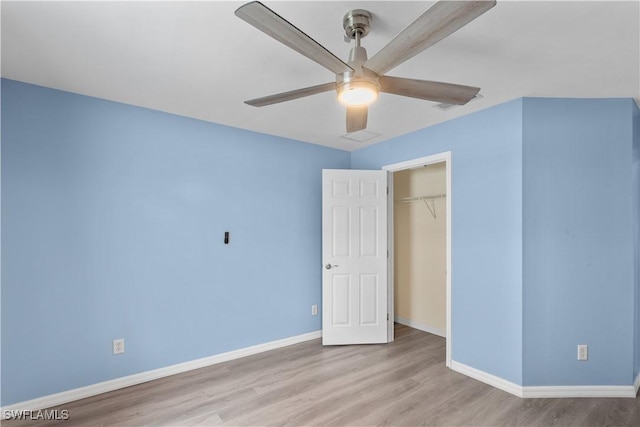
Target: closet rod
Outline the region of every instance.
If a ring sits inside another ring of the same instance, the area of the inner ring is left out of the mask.
[[[437,195],[425,196],[409,197],[403,198],[399,200],[400,202],[405,203],[416,201],[429,200],[439,199],[442,198],[446,198],[446,194],[439,194]]]

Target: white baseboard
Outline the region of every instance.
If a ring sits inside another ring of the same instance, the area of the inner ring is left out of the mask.
[[[523,397],[526,398],[616,398],[635,398],[636,394],[633,386],[602,386],[591,385],[587,386],[531,386],[523,387]]]
[[[511,382],[496,376],[458,362],[452,360],[450,368],[455,371],[470,377],[504,391],[519,397],[523,397],[522,390],[522,386]]]
[[[394,316],[394,322],[416,329],[435,335],[446,338],[446,334],[445,331],[440,329],[431,327],[422,323],[418,322],[398,316]]]
[[[3,420],[5,413],[16,410],[39,410],[108,392],[173,375],[260,353],[319,338],[322,336],[322,331],[315,331],[309,333],[269,342],[178,364],[94,384],[5,406],[1,408]]]
[[[618,398],[636,398],[638,390],[640,386],[640,374],[636,379],[634,385],[612,386],[593,385],[583,386],[522,386],[485,372],[455,361],[451,361],[451,369],[521,398],[580,398],[595,397]]]

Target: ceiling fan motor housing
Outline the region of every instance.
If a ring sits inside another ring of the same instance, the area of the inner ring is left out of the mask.
[[[342,92],[365,87],[377,93],[380,88],[378,81],[379,75],[361,65],[367,61],[367,50],[361,46],[353,46],[349,55],[349,65],[353,70],[336,75],[336,88],[339,94]]]

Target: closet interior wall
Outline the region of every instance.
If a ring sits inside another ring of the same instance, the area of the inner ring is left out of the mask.
[[[394,303],[395,321],[444,337],[446,330],[446,166],[443,162],[418,168],[395,172],[393,177],[394,195],[394,281],[395,290]]]

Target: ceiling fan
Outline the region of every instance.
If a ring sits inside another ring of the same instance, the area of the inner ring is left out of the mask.
[[[372,15],[368,11],[360,9],[351,10],[344,16],[343,27],[348,38],[355,41],[355,46],[351,49],[348,62],[344,62],[306,34],[260,2],[256,1],[245,4],[235,11],[235,15],[280,42],[328,69],[336,74],[336,81],[245,101],[248,105],[260,107],[333,90],[337,91],[338,100],[347,107],[346,118],[346,127],[349,134],[367,127],[368,106],[378,98],[379,92],[388,93],[455,105],[464,105],[477,95],[481,88],[447,83],[386,76],[385,73],[443,39],[495,6],[496,0],[481,1],[439,1],[403,30],[373,57],[368,60],[365,48],[360,45],[361,39],[369,33]]]

